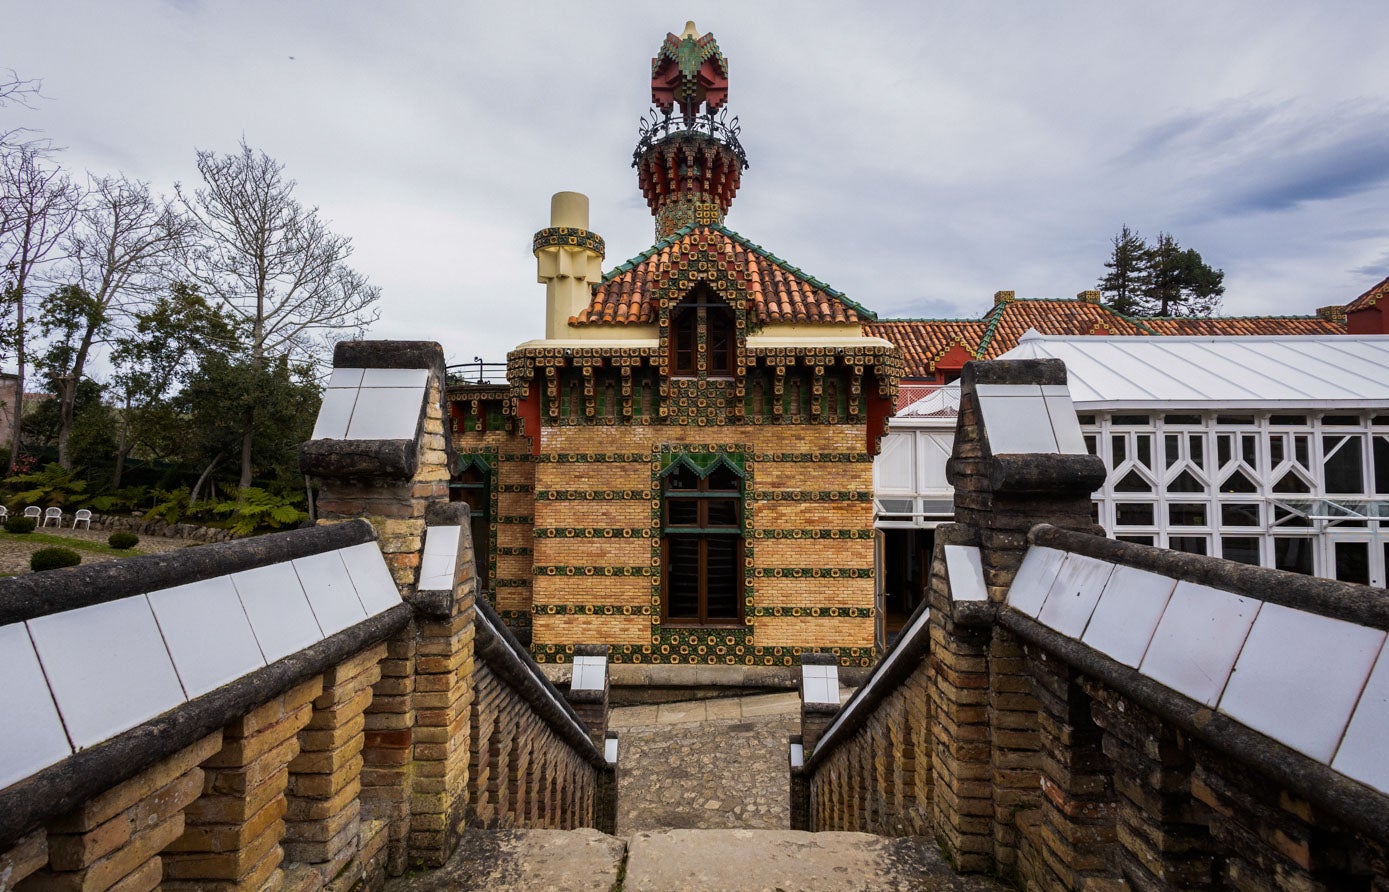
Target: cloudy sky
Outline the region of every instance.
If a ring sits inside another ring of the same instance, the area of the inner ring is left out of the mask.
[[[194,148],[232,151],[241,138],[285,163],[300,196],[356,242],[353,264],[385,291],[373,337],[438,339],[452,361],[501,360],[512,345],[543,334],[543,286],[536,284],[529,236],[547,223],[550,193],[574,189],[592,197],[591,227],[607,239],[609,268],[651,245],[653,225],[629,163],[639,117],[649,106],[649,61],[664,35],[690,19],[715,34],[731,65],[730,111],[740,116],[750,166],[726,224],[885,316],[980,316],[1000,288],[1031,297],[1069,297],[1097,282],[1113,234],[1126,223],[1148,237],[1167,230],[1226,272],[1225,313],[1301,313],[1350,300],[1389,273],[1389,67],[1383,64],[1389,4],[1273,2],[1055,3],[938,2],[432,3],[131,0],[79,3],[48,0],[10,6],[0,40],[0,65],[43,80],[44,101],[0,111],[0,125],[44,130],[72,171],[123,172],[164,190],[195,181]]]

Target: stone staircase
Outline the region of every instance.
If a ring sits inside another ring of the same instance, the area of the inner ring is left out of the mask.
[[[772,830],[682,830],[642,831],[624,840],[589,829],[565,831],[470,831],[445,867],[419,875],[403,877],[388,884],[388,892],[511,892],[673,892],[678,889],[705,892],[887,892],[891,890],[947,890],[951,892],[994,892],[1003,888],[988,878],[958,876],[943,860],[934,841],[923,837],[890,838],[861,833]]]

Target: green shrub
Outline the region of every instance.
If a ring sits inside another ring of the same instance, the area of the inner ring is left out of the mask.
[[[108,545],[113,548],[118,549],[128,549],[132,548],[139,543],[139,536],[133,533],[126,531],[115,531],[110,534],[108,538]]]
[[[30,570],[37,572],[66,567],[75,566],[81,563],[81,557],[79,553],[71,549],[59,547],[42,548],[32,554],[30,560]]]
[[[17,515],[6,520],[3,526],[6,532],[14,534],[27,534],[33,532],[36,528],[37,524],[36,520],[31,517],[26,517]]]

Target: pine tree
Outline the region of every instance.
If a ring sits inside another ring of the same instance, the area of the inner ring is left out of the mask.
[[[1139,312],[1138,305],[1146,285],[1148,248],[1143,239],[1125,224],[1112,241],[1113,248],[1110,259],[1103,264],[1109,271],[1100,282],[1098,288],[1108,298],[1107,305],[1117,312],[1127,315],[1133,315]]]

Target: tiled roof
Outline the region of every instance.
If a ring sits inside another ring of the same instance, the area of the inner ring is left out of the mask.
[[[611,270],[596,288],[590,305],[569,320],[571,324],[653,324],[657,318],[656,291],[680,259],[697,253],[714,252],[716,261],[743,264],[747,275],[752,323],[858,323],[876,318],[874,314],[850,300],[841,293],[725,227],[715,224],[687,226],[655,244],[652,248]]]
[[[1389,295],[1389,277],[1387,277],[1348,304],[1345,309],[1349,312],[1366,309],[1375,305],[1383,298]]]
[[[1319,335],[1347,333],[1344,323],[1317,316],[1276,317],[1144,318],[1126,317],[1095,302],[1078,299],[1010,299],[999,302],[980,320],[940,319],[874,321],[865,325],[865,333],[886,339],[898,347],[903,363],[904,378],[932,378],[937,360],[954,345],[960,342],[972,356],[982,359],[993,359],[1014,348],[1024,333],[1031,329],[1045,335],[1173,336],[1178,335]],[[1389,295],[1389,280],[1376,287]]]
[[[1141,320],[1145,325],[1162,335],[1218,336],[1239,335],[1313,335],[1346,334],[1346,326],[1320,316],[1265,316],[1259,317],[1154,318]]]

